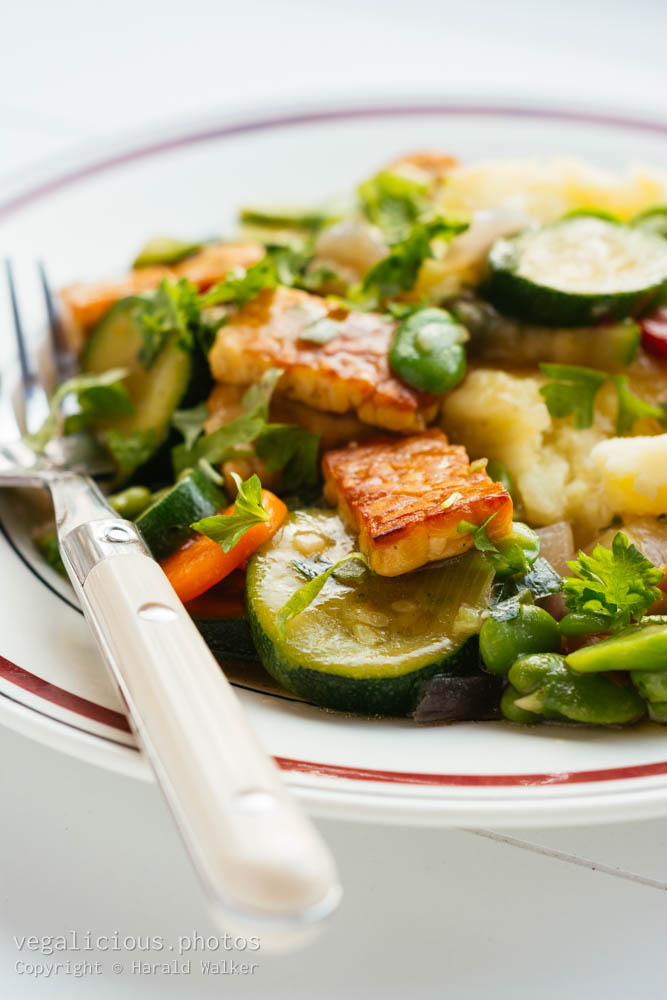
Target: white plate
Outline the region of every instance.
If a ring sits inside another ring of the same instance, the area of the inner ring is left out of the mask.
[[[82,159],[14,184],[0,210],[5,216],[4,247],[20,259],[43,257],[56,284],[83,277],[96,277],[121,269],[146,237],[157,232],[196,237],[232,227],[237,207],[247,202],[308,202],[346,189],[400,151],[423,147],[448,150],[461,157],[578,155],[605,166],[622,167],[632,160],[664,164],[667,151],[667,125],[578,112],[471,106],[425,106],[296,112],[211,124],[116,145],[94,159]],[[413,824],[537,826],[638,818],[667,814],[667,748],[664,729],[649,724],[625,730],[510,727],[502,723],[471,723],[421,729],[401,720],[362,720],[326,712],[263,688],[261,680],[248,676],[237,690],[265,746],[278,760],[293,790],[319,815]],[[23,500],[1,496],[0,594],[3,610],[0,668],[0,719],[32,737],[103,766],[147,779],[149,771],[130,734],[119,697],[106,676],[86,626],[66,585],[35,557],[25,525]],[[3,372],[7,373],[9,336],[4,336]]]

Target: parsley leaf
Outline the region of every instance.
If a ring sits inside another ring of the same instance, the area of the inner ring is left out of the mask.
[[[580,551],[577,560],[567,563],[574,576],[565,577],[563,584],[566,605],[570,611],[589,613],[603,616],[607,621],[607,631],[614,631],[640,619],[661,594],[658,587],[663,575],[662,571],[642,555],[622,531],[616,533],[610,550],[598,544],[590,556]]]
[[[119,381],[104,383],[99,382],[79,389],[77,397],[82,416],[87,419],[103,419],[108,420],[128,415],[134,412],[134,406],[124,385]]]
[[[194,407],[189,409],[177,410],[172,414],[171,423],[183,436],[186,449],[190,450],[203,432],[203,425],[208,416],[208,411],[206,402],[202,402]]]
[[[540,388],[540,393],[545,401],[550,415],[555,418],[563,418],[573,415],[573,424],[576,429],[584,429],[592,426],[595,397],[607,378],[606,373],[590,368],[566,365],[541,363],[540,370],[553,381]]]
[[[662,407],[649,404],[631,392],[628,386],[629,379],[627,375],[615,375],[613,379],[617,394],[618,404],[616,434],[620,436],[631,434],[633,430],[635,421],[652,418],[664,423],[667,415]]]
[[[152,428],[139,430],[126,435],[112,429],[108,430],[105,435],[105,444],[116,464],[119,480],[125,480],[153,454],[157,441],[156,431]]]
[[[212,433],[194,439],[194,443],[189,448],[186,441],[172,449],[172,461],[176,475],[186,468],[196,466],[202,458],[212,464],[219,464],[231,455],[233,450],[243,445],[251,445],[259,436],[267,425],[269,403],[276,384],[282,374],[282,369],[273,368],[266,371],[259,382],[249,387],[244,396],[242,402],[244,413]]]
[[[35,451],[42,452],[50,440],[58,434],[63,403],[67,397],[74,394],[78,397],[82,412],[87,406],[87,415],[94,415],[99,417],[120,415],[116,412],[104,412],[104,404],[116,411],[122,409],[124,414],[132,411],[132,405],[126,390],[120,383],[130,374],[126,368],[114,368],[100,374],[90,373],[76,375],[57,386],[51,397],[48,414],[41,427],[34,433],[25,439]],[[97,390],[96,396],[92,390]]]
[[[315,486],[318,480],[318,455],[320,436],[296,425],[278,424],[267,424],[255,442],[255,454],[266,461],[266,467],[269,472],[283,469],[282,484],[285,489],[296,491],[302,488]]]
[[[427,186],[387,170],[383,170],[359,186],[358,194],[363,212],[370,221],[378,226],[392,243],[407,237],[411,227],[428,208],[429,204],[426,198]]]
[[[361,288],[362,294],[375,294],[378,299],[391,298],[403,291],[411,289],[415,284],[420,267],[424,260],[433,256],[431,243],[435,238],[450,239],[466,229],[467,223],[448,222],[443,219],[436,219],[425,223],[415,223],[407,237],[393,246],[388,255],[371,267],[364,277]]]
[[[366,569],[370,568],[366,558],[361,552],[354,552],[347,555],[307,582],[295,592],[281,608],[276,617],[276,628],[279,638],[284,641],[286,637],[285,625],[307,608],[319,594],[328,580],[342,564],[354,560],[361,562]]]
[[[472,533],[474,547],[478,550],[484,552],[498,553],[497,546],[488,538],[487,528],[489,524],[496,516],[496,512],[493,512],[480,526],[465,520],[460,521],[457,526],[457,533],[461,534]]]
[[[232,304],[241,306],[258,295],[262,290],[275,288],[279,284],[293,286],[300,276],[309,256],[286,246],[268,247],[264,258],[246,269],[240,268],[235,269],[222,281],[215,285],[200,297],[200,305],[204,307],[219,304]]]
[[[530,566],[536,561],[539,551],[539,538],[534,531],[521,522],[514,522],[512,533],[499,540],[498,546],[488,537],[487,528],[498,512],[494,512],[479,526],[462,519],[457,526],[457,533],[462,534],[471,532],[476,550],[486,553],[498,579],[527,573]]]
[[[140,328],[142,337],[142,345],[138,357],[145,369],[150,369],[165,345],[170,335],[175,334],[184,350],[192,349],[194,341],[193,330],[198,326],[200,315],[197,288],[185,278],[174,284],[164,277],[155,292],[142,296],[138,303],[135,316]]]
[[[193,523],[189,526],[194,530],[217,542],[226,554],[236,545],[249,529],[270,519],[270,514],[264,507],[262,501],[262,487],[258,476],[254,473],[247,481],[242,481],[236,473],[231,473],[238,490],[233,513],[229,515],[214,515]]]

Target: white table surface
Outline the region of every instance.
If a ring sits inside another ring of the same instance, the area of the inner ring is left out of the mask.
[[[667,898],[667,820],[587,828],[486,834],[320,823],[340,865],[346,891],[343,907],[320,940],[290,958],[207,949],[189,952],[190,974],[133,973],[132,962],[178,959],[179,939],[214,934],[196,881],[156,788],[93,768],[0,729],[0,997],[272,997],[449,997],[548,1000],[565,997],[625,998],[630,990],[649,999],[664,995]],[[244,107],[403,95],[488,97],[586,104],[665,117],[667,6],[663,0],[565,0],[500,2],[432,0],[338,0],[327,5],[309,0],[189,0],[118,0],[107,7],[79,0],[0,2],[0,175],[19,175],[33,164],[117,133],[179,118]],[[31,952],[23,938],[72,934],[163,938],[164,950],[83,951]],[[69,961],[99,962],[101,971],[77,977],[61,970],[41,979],[18,971],[15,965]],[[202,973],[201,962],[225,959],[259,965],[251,975]]]

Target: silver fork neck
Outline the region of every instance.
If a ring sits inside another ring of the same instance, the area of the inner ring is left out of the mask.
[[[117,516],[97,486],[91,479],[62,471],[49,476],[48,484],[53,500],[56,524],[59,538],[62,539],[80,525],[93,521]]]

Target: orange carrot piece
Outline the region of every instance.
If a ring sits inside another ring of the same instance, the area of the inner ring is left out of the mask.
[[[202,594],[244,563],[252,553],[271,537],[281,526],[287,514],[286,505],[270,491],[262,490],[262,504],[270,515],[268,520],[250,528],[229,552],[225,553],[220,545],[204,535],[196,535],[163,560],[161,566],[180,599],[185,603]],[[221,513],[229,517],[234,511],[234,504]]]

